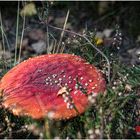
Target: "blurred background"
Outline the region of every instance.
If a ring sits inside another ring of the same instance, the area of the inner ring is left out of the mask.
[[[22,49],[21,59],[24,59],[32,54],[41,54],[47,51],[50,52],[52,51],[52,46],[54,46],[54,38],[59,41],[61,32],[62,31],[50,29],[47,29],[46,24],[42,24],[45,20],[45,23],[56,26],[56,27],[63,28],[66,18],[67,12],[69,11],[68,18],[66,22],[65,28],[82,34],[89,32],[93,34],[98,38],[103,40],[104,47],[111,46],[115,35],[117,30],[119,30],[121,38],[120,39],[123,39],[122,44],[120,48],[119,53],[120,60],[126,64],[131,65],[140,64],[139,60],[140,48],[139,50],[140,35],[139,30],[140,32],[140,19],[139,21],[140,13],[139,2],[104,1],[97,1],[95,2],[91,1],[87,2],[81,1],[65,1],[61,2],[57,1],[41,2],[42,1],[32,2],[8,2],[0,2],[1,14],[1,22],[4,33],[7,38],[3,37],[6,51],[8,47],[10,51],[5,53],[5,57],[13,56],[12,52],[16,51],[15,50],[15,45],[17,48],[21,47]],[[1,33],[0,52],[2,49],[2,35]],[[66,39],[69,35],[65,34],[62,41]],[[49,37],[48,35],[49,40],[47,40],[46,34],[49,30]],[[21,40],[22,35],[22,46],[19,45]],[[4,54],[1,52],[0,57]],[[25,13],[26,18],[23,17]],[[19,10],[17,9],[19,4]],[[119,38],[117,35],[117,40]],[[48,44],[50,47],[49,49]]]
[[[136,126],[140,126],[140,80],[140,11],[140,3],[135,1],[126,2],[122,1],[91,1],[87,2],[83,1],[7,1],[0,1],[0,79],[9,70],[16,65],[24,60],[41,54],[60,53],[73,53],[86,59],[89,63],[94,65],[101,69],[107,82],[107,94],[99,96],[96,101],[93,98],[91,101],[91,106],[85,113],[80,116],[67,121],[55,122],[51,122],[51,126],[52,138],[59,139],[67,139],[71,138],[75,139],[89,138],[87,139],[104,138],[108,139],[117,138],[140,138],[140,135],[135,131]],[[37,138],[39,139],[46,138],[46,131],[45,127],[46,119],[42,120],[36,120],[26,117],[19,117],[15,116],[2,106],[2,96],[0,92],[0,138]],[[105,58],[95,48],[99,49],[103,53],[104,53],[110,62],[111,74],[111,83],[109,84],[107,79],[108,75],[108,65]],[[84,37],[88,39],[90,43],[86,41]]]

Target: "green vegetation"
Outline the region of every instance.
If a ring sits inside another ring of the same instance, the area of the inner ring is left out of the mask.
[[[0,138],[55,138],[66,139],[66,138],[73,139],[91,138],[92,139],[96,138],[101,139],[105,138],[108,139],[125,139],[130,138],[134,139],[140,137],[135,131],[135,127],[140,125],[140,68],[138,65],[130,66],[124,64],[120,62],[119,55],[117,47],[122,45],[116,45],[116,47],[110,47],[102,45],[97,45],[96,38],[95,40],[96,31],[87,31],[85,35],[93,45],[103,52],[110,62],[111,66],[109,67],[106,61],[105,57],[92,47],[90,43],[85,40],[82,36],[78,36],[70,33],[61,34],[61,38],[56,37],[57,43],[61,40],[65,40],[60,42],[61,45],[60,52],[67,53],[73,53],[82,57],[86,59],[89,63],[93,64],[99,68],[104,74],[107,84],[107,90],[103,95],[102,93],[96,97],[89,98],[90,106],[85,113],[79,116],[69,120],[63,121],[51,121],[47,118],[43,120],[34,120],[28,117],[19,117],[15,116],[7,110],[0,104]],[[16,33],[16,48],[14,51],[15,56],[10,57],[10,61],[3,58],[0,59],[0,78],[10,69],[14,66],[14,61],[16,65],[19,59],[21,61],[26,58],[37,55],[39,54],[34,54],[30,51],[24,54],[20,53],[25,50],[21,50],[22,45],[19,45],[17,39],[20,35],[20,43],[22,43],[23,38],[22,34],[25,28],[24,22],[25,18],[24,16],[28,16],[27,19],[33,14],[38,14],[42,20],[46,17],[47,13],[46,8],[42,7],[42,9],[39,7],[36,12],[34,5],[28,5],[26,8],[24,7],[21,12],[22,16],[20,17],[23,21],[23,24],[18,26],[22,26],[20,34]],[[52,37],[48,27],[45,32],[50,40],[55,37],[55,35]],[[46,123],[49,123],[50,136],[48,137]],[[110,68],[110,84],[108,81],[108,68]],[[6,43],[3,43],[3,50],[8,50]],[[61,33],[61,31],[67,29],[63,26],[63,30],[56,30],[57,34]],[[58,46],[54,45],[51,53],[56,50]],[[68,7],[68,5],[65,1],[61,6]],[[28,11],[28,6],[33,7],[32,11]],[[59,5],[59,1],[55,3],[54,7]],[[1,25],[1,32],[2,36],[4,35],[2,29],[2,23]],[[3,99],[1,94],[0,102],[2,103]],[[47,6],[45,2],[43,6]],[[44,22],[42,26],[46,25]],[[23,57],[22,55],[28,55]],[[1,36],[1,41],[3,38]],[[114,27],[114,31],[116,30]],[[20,13],[16,14],[19,15]],[[18,28],[15,29],[19,30]],[[19,21],[16,22],[19,23]]]

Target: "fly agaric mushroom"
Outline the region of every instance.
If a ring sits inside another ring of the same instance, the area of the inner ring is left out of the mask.
[[[31,58],[19,64],[10,70],[1,80],[0,89],[3,93],[3,106],[7,108],[12,111],[16,115],[26,115],[36,119],[44,118],[47,115],[53,119],[57,120],[68,119],[76,116],[84,112],[88,106],[88,100],[87,95],[92,93],[95,95],[105,91],[105,81],[100,71],[80,57],[75,55],[67,54],[51,54],[47,55],[44,55]]]

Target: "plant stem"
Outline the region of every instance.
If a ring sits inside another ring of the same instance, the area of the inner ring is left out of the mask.
[[[61,33],[60,39],[57,47],[56,53],[60,52],[59,51],[59,47],[60,49],[61,54],[62,53],[64,49],[64,47],[62,48],[60,48],[60,44],[61,45],[64,34],[64,33],[68,19],[69,15],[69,11],[68,9],[67,13],[63,27],[63,29]]]
[[[18,6],[17,13],[17,17],[16,30],[16,37],[15,50],[15,54],[14,65],[16,65],[16,61],[17,53],[18,41],[18,37],[19,23],[19,4],[20,2],[18,0]]]
[[[25,13],[23,16],[23,20],[22,33],[21,37],[20,42],[19,52],[18,63],[20,62],[21,54],[22,46],[24,33],[25,25],[26,18],[25,17]]]

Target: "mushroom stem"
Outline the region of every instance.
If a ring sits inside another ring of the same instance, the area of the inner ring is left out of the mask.
[[[45,128],[45,138],[47,139],[51,139],[50,126],[49,121],[46,117],[44,126]]]
[[[51,139],[50,128],[49,119],[47,117],[43,120],[45,121],[44,124],[45,132],[45,136],[47,139]],[[43,103],[39,97],[38,98],[37,94],[35,94],[36,99],[39,104],[42,111],[43,112],[45,112],[44,104]]]

